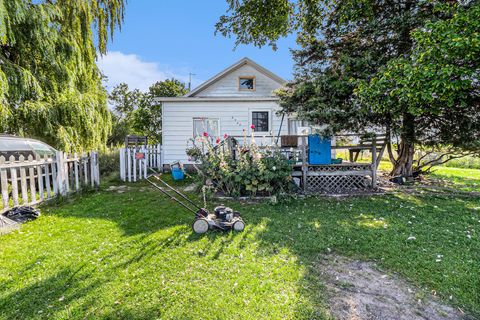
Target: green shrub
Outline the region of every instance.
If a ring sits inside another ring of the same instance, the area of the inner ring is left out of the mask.
[[[226,140],[220,143],[220,147],[216,147],[211,139],[207,137],[203,137],[193,141],[193,147],[186,150],[189,157],[201,165],[197,167],[198,173],[202,183],[208,185],[211,181],[216,191],[220,192],[227,196],[248,196],[271,195],[287,191],[291,186],[291,173],[292,167],[286,158],[281,155],[278,149],[274,148],[270,148],[261,152],[253,139],[251,143],[246,143],[242,146],[236,145],[233,149],[235,152],[226,147],[221,147],[221,144],[226,143]],[[217,138],[217,143],[220,142]]]
[[[112,175],[114,173],[119,173],[120,165],[119,154],[119,150],[117,149],[112,150],[110,149],[106,149],[106,150],[99,153],[99,165],[101,177],[102,176]]]

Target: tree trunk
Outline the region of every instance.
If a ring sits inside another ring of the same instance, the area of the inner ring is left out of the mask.
[[[400,142],[398,148],[398,155],[397,159],[393,163],[394,167],[391,173],[392,176],[403,176],[407,178],[413,177],[413,161],[415,150],[414,142],[415,140],[415,119],[413,115],[407,113],[403,115],[401,133],[400,138]]]
[[[400,135],[400,140],[397,151],[397,158],[393,159],[392,152],[389,148],[389,153],[393,167],[391,174],[391,176],[402,176],[408,178],[413,178],[413,161],[415,149],[414,143],[415,141],[415,117],[411,114],[407,112],[403,114],[402,125]],[[399,32],[401,42],[400,40],[399,53],[404,54],[410,50],[412,46],[412,40],[411,35],[412,25],[407,24]],[[410,12],[414,6],[414,1],[409,0],[405,2],[405,12]]]

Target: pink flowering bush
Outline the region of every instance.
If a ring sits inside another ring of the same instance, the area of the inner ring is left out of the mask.
[[[215,191],[231,197],[247,196],[271,195],[288,191],[291,185],[291,165],[286,158],[285,159],[275,147],[260,151],[253,139],[250,143],[245,142],[243,146],[240,146],[235,139],[228,137],[219,143],[217,138],[215,145],[212,139],[199,138],[194,141],[193,146],[187,149],[187,153],[191,159],[198,163],[197,170],[202,183],[205,184],[210,180],[213,184]]]

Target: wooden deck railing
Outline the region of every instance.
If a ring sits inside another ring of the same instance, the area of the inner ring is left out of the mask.
[[[308,162],[308,135],[302,135],[274,136],[270,135],[244,136],[232,136],[237,140],[240,145],[248,144],[254,140],[260,149],[275,146],[279,151],[296,160],[292,174],[293,177],[301,178],[302,185],[304,192],[320,190],[337,189],[361,188],[365,183],[365,176],[371,179],[369,187],[373,188],[377,188],[377,169],[385,148],[385,135],[379,135],[378,141],[375,135],[370,138],[361,140],[358,135],[352,134],[336,135],[333,141],[332,150],[348,150],[350,155],[349,159],[341,164],[313,165]],[[358,153],[365,150],[371,152],[371,163],[357,163]],[[340,144],[341,138],[358,138],[359,143],[353,144]],[[356,152],[356,157],[351,155]],[[289,146],[281,145],[287,143]],[[295,139],[298,141],[295,145]]]

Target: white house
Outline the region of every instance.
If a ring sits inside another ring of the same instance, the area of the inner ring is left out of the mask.
[[[275,113],[279,110],[278,99],[272,92],[282,86],[286,81],[248,58],[244,58],[227,68],[182,97],[158,97],[158,101],[162,102],[162,122],[163,158],[164,164],[170,164],[176,161],[180,161],[185,164],[191,163],[185,151],[193,138],[206,132],[211,136],[223,138],[224,134],[231,136],[242,136],[245,130],[250,134],[250,125],[255,125],[254,134],[260,136],[275,136],[279,134],[296,133],[298,122],[285,118],[282,124],[282,117]]]

